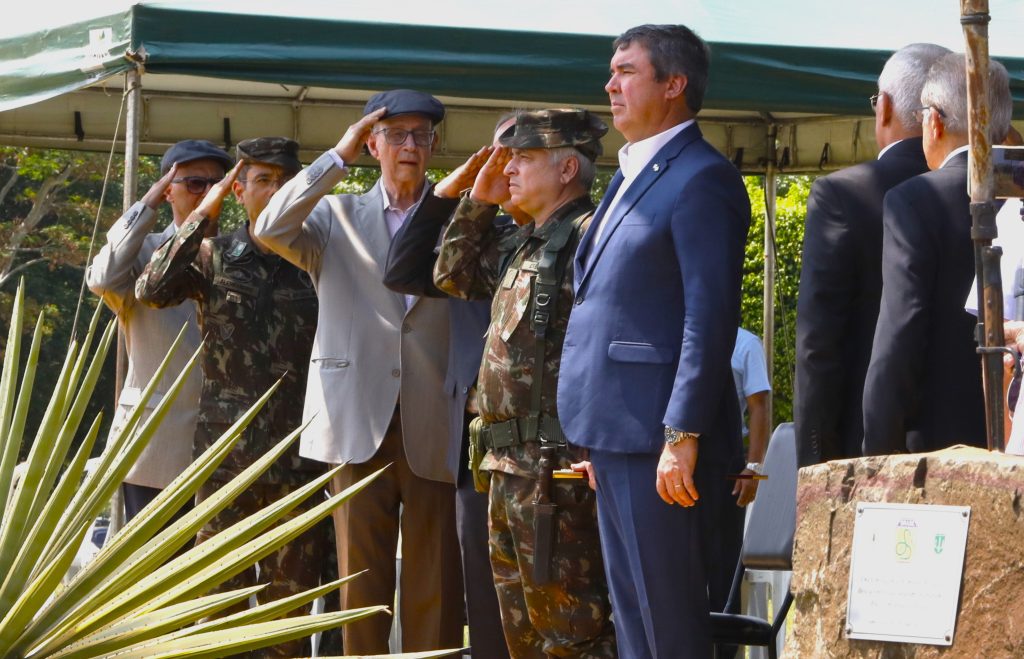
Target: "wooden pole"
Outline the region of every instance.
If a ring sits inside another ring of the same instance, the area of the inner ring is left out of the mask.
[[[997,234],[993,201],[993,179],[989,133],[988,75],[989,71],[988,26],[990,19],[987,0],[961,0],[961,19],[966,45],[966,57],[969,135],[969,183],[971,194],[972,238],[975,248],[976,271],[979,291],[979,322],[977,330],[978,352],[982,361],[987,435],[988,450],[1002,451],[1004,446],[1003,377],[1003,299],[999,265],[1001,250],[991,245]]]

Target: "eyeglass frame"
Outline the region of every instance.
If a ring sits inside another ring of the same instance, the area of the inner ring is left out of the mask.
[[[383,127],[371,132],[375,135],[383,134],[386,142],[393,146],[402,146],[407,142],[409,135],[413,136],[414,145],[420,147],[426,147],[431,146],[436,135],[436,131],[433,128],[428,131],[416,130],[412,131],[400,128]],[[397,138],[390,136],[402,134],[402,139],[396,142]],[[418,136],[426,135],[426,140],[424,143]]]
[[[914,111],[914,115],[918,122],[923,121],[924,113],[925,110],[933,110],[938,113],[941,118],[946,119],[946,113],[940,108],[932,104],[928,104],[915,109]]]
[[[880,91],[875,94],[870,96],[868,100],[872,111],[877,111],[877,105],[879,98],[885,93]]]
[[[214,178],[198,176],[187,176],[185,177],[179,177],[172,179],[171,183],[184,183],[187,191],[191,194],[201,194],[214,185],[220,182],[224,178]],[[203,182],[203,188],[196,190],[192,189],[197,182]]]

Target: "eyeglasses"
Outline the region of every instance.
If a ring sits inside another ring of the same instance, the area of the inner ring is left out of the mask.
[[[210,178],[198,176],[190,176],[172,179],[172,183],[184,183],[189,194],[199,194],[205,192],[208,188],[222,180],[219,178]]]
[[[252,179],[240,178],[236,179],[242,183],[249,183],[261,187],[266,187],[275,186],[280,188],[292,178],[289,176],[274,177],[269,175],[260,175]]]
[[[915,110],[914,114],[916,121],[920,122],[923,121],[924,111],[929,110],[934,110],[941,118],[946,118],[946,115],[942,109],[937,107],[933,105],[925,105]]]
[[[872,111],[876,111],[878,101],[881,95],[881,91],[869,97],[869,101]]]
[[[435,134],[434,130],[420,130],[412,131],[396,128],[382,128],[373,132],[376,134],[383,134],[387,143],[394,146],[404,145],[409,135],[412,135],[416,146],[425,147],[431,145]]]

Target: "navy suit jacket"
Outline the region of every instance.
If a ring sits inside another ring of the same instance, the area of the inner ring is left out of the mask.
[[[696,124],[690,125],[663,147],[634,181],[606,221],[600,240],[594,245],[594,230],[622,182],[621,171],[615,176],[575,257],[576,297],[564,344],[558,390],[559,417],[569,440],[580,446],[618,453],[659,453],[664,447],[663,425],[701,434],[701,456],[717,462],[733,461],[740,448],[740,415],[730,364],[739,318],[743,258],[750,217],[749,200],[738,170],[705,140]]]
[[[974,338],[976,318],[963,308],[974,279],[975,271],[967,181],[967,153],[960,153],[939,169],[912,178],[892,189],[885,197],[883,214],[882,297],[864,391],[864,455],[930,451],[961,443],[985,447],[986,440],[981,368]]]
[[[835,459],[858,457],[862,454],[863,430],[863,392],[882,290],[882,229],[883,200],[888,190],[912,177],[928,171],[921,139],[909,138],[896,143],[880,157],[815,180],[807,204],[802,266],[797,303],[795,418],[799,465],[803,466]]]

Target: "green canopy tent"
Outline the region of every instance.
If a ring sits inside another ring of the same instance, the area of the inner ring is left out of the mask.
[[[889,52],[912,41],[932,41],[963,51],[957,0],[875,0],[827,5],[800,0],[730,0],[654,0],[627,7],[613,0],[591,0],[585,4],[522,0],[505,5],[444,0],[425,5],[399,0],[383,5],[312,1],[290,3],[233,2],[201,3],[98,0],[86,5],[47,3],[47,11],[62,23],[38,14],[22,25],[15,19],[0,27],[0,144],[105,150],[117,137],[123,99],[127,98],[125,154],[130,165],[138,153],[158,153],[183,137],[206,138],[228,146],[250,136],[273,134],[292,136],[303,144],[305,161],[333,145],[373,91],[410,86],[436,93],[449,107],[435,163],[452,167],[489,140],[496,114],[510,107],[580,105],[602,113],[610,125],[604,86],[613,35],[641,22],[683,22],[693,27],[712,44],[711,82],[700,121],[707,138],[747,173],[766,174],[768,193],[768,233],[773,229],[775,175],[823,172],[874,157],[876,150],[868,98]],[[991,52],[1010,70],[1017,117],[1024,106],[1024,8],[1018,0],[992,0]],[[766,234],[765,349],[772,355],[774,257]],[[604,165],[613,166],[622,138],[613,130],[605,140]],[[129,166],[126,197],[135,195],[134,168]]]
[[[395,87],[420,87],[443,97],[454,110],[444,130],[439,163],[451,166],[486,141],[497,108],[574,104],[606,111],[604,88],[611,36],[628,25],[619,20],[596,22],[589,16],[561,32],[540,28],[530,9],[546,6],[538,0],[524,0],[515,14],[460,16],[479,4],[435,2],[429,19],[415,23],[370,20],[377,10],[314,2],[252,13],[252,3],[140,3],[105,12],[122,2],[90,3],[97,14],[63,26],[0,38],[0,143],[104,149],[112,138],[123,73],[142,70],[141,151],[156,153],[185,134],[228,143],[257,134],[286,134],[298,138],[310,156],[332,145],[372,91]],[[891,47],[869,32],[874,1],[834,12],[832,30],[856,22],[859,47],[821,44],[835,38],[802,18],[801,9],[819,5],[791,0],[775,3],[765,17],[763,3],[739,2],[689,2],[682,10],[662,1],[635,12],[637,19],[690,22],[713,43],[713,71],[702,123],[710,139],[748,172],[763,172],[770,157],[767,137],[775,125],[785,171],[810,172],[844,166],[874,154],[868,97],[889,51],[910,39],[924,40],[932,26],[920,25],[921,19],[946,28],[936,33],[962,50],[957,28],[958,6],[950,0],[944,17],[934,0],[903,2],[930,10]],[[1001,59],[1011,71],[1018,108],[1024,110],[1024,46],[1017,45]],[[609,136],[605,162],[610,165],[622,138]],[[586,6],[614,14],[612,1],[598,0]],[[1024,29],[1021,10],[1005,0],[1006,13],[1016,12],[1016,26]],[[779,25],[802,24],[797,33],[778,35]],[[388,7],[407,17],[399,2]],[[520,29],[494,29],[511,23]],[[747,34],[759,23],[763,32]]]

